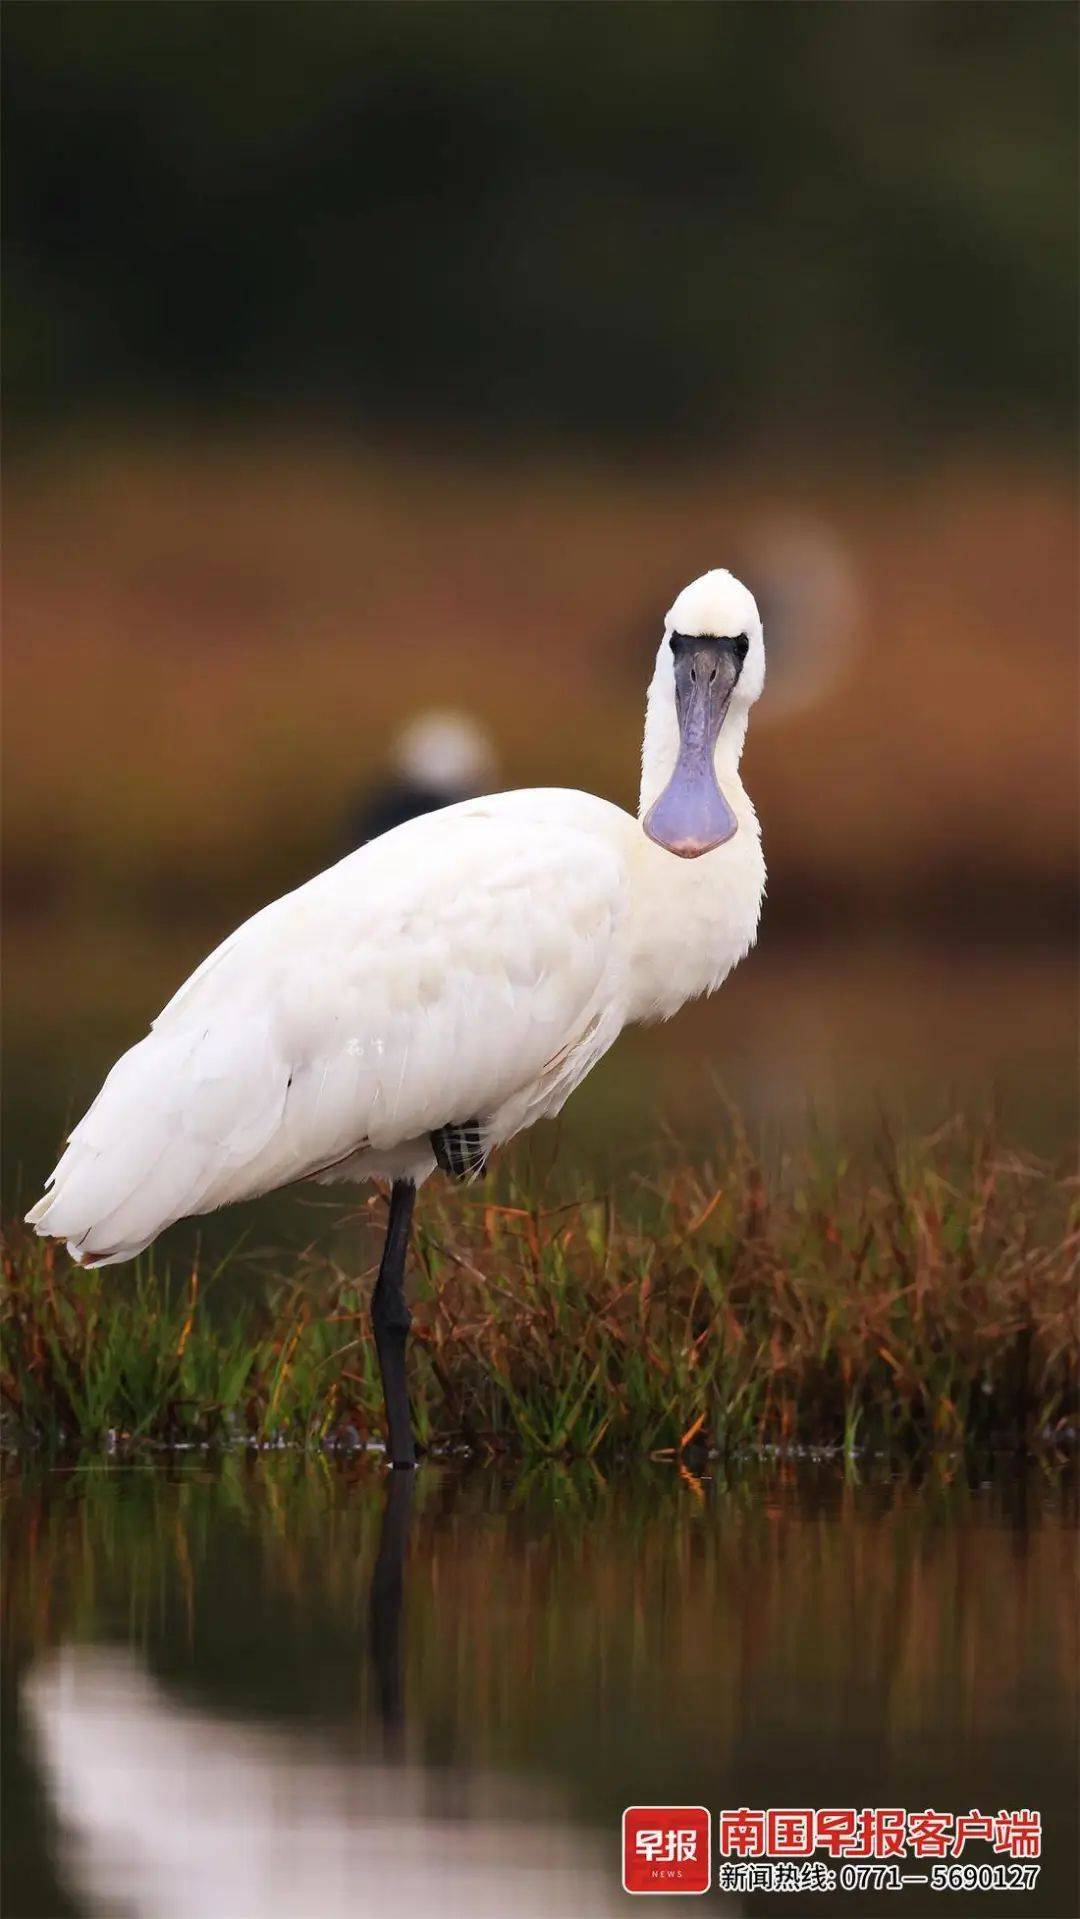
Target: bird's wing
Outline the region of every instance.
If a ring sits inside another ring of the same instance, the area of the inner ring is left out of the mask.
[[[446,1124],[492,1113],[542,1075],[618,996],[621,944],[615,936],[626,908],[623,863],[609,837],[564,818],[506,816],[491,802],[417,820],[363,849],[254,917],[212,954],[173,998],[146,1038],[120,1059],[72,1138],[45,1197],[30,1216],[41,1232],[64,1238],[86,1262],[131,1256],[173,1220],[307,1176],[366,1146],[377,1152],[424,1136]]]

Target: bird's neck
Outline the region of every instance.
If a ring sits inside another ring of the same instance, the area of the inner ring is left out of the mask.
[[[758,821],[740,778],[739,764],[747,726],[747,710],[740,707],[729,711],[718,740],[714,762],[719,783],[739,822],[732,840],[700,860],[681,860],[640,835],[636,861],[635,916],[638,935],[634,942],[630,981],[629,1018],[640,1022],[666,1018],[691,999],[714,990],[755,941],[765,879]],[[669,781],[677,761],[679,739],[669,647],[663,645],[650,689],[643,746],[639,818],[643,816]]]

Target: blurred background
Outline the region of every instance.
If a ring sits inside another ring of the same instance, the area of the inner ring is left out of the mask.
[[[774,1143],[819,1116],[857,1144],[885,1106],[902,1125],[996,1098],[1012,1136],[1054,1154],[1075,1135],[1077,12],[1051,5],[277,5],[10,2],[6,10],[6,1192],[36,1189],[103,1072],[208,948],[255,908],[337,857],[405,778],[392,742],[410,720],[448,708],[480,728],[486,784],[579,784],[633,806],[644,694],[664,612],[680,585],[709,566],[729,563],[760,597],[771,677],[751,730],[744,771],[762,820],[771,879],[759,950],[716,999],[660,1033],[629,1035],[573,1103],[563,1126],[598,1157],[640,1154],[658,1111],[688,1141],[707,1140],[729,1095]]]

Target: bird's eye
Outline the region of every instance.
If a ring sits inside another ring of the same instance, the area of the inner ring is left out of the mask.
[[[734,649],[741,663],[744,662],[749,651],[750,643],[746,635],[740,635],[733,641]]]

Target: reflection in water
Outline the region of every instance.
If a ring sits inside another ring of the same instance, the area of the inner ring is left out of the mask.
[[[604,1913],[614,1906],[599,1847],[570,1827],[557,1794],[535,1785],[485,1774],[469,1776],[451,1808],[433,1804],[423,1768],[344,1764],[316,1736],[245,1727],[178,1706],[147,1674],[135,1652],[121,1648],[67,1647],[30,1673],[23,1696],[47,1788],[54,1800],[63,1833],[62,1872],[96,1912],[113,1919],[119,1909],[143,1919],[332,1919],[371,1912],[428,1919],[435,1912],[488,1916]]]
[[[403,1691],[401,1665],[401,1619],[405,1554],[408,1540],[414,1478],[413,1472],[390,1471],[378,1550],[372,1581],[369,1616],[371,1653],[378,1689],[381,1718],[388,1737],[388,1748],[392,1750],[403,1723]]]
[[[572,1828],[558,1792],[532,1781],[481,1773],[467,1775],[449,1802],[440,1803],[422,1766],[346,1762],[318,1734],[249,1728],[178,1705],[148,1674],[140,1656],[129,1648],[68,1646],[37,1664],[25,1679],[23,1701],[45,1784],[60,1818],[63,1874],[97,1913],[154,1919],[328,1919],[375,1912],[427,1919],[436,1911],[484,1917],[602,1914],[614,1909],[615,1893],[598,1844]],[[414,1475],[396,1472],[390,1476],[370,1597],[370,1647],[381,1716],[390,1752],[399,1756],[402,1727],[401,1605]]]
[[[261,1461],[231,1455],[220,1464],[74,1471],[8,1484],[5,1670],[11,1717],[3,1782],[12,1850],[6,1912],[136,1919],[293,1919],[342,1914],[601,1915],[620,1907],[617,1825],[625,1803],[1040,1807],[1049,1839],[1037,1896],[1009,1896],[1016,1919],[1076,1911],[1074,1494],[1059,1476],[970,1483],[939,1469],[921,1484],[886,1475],[861,1488],[832,1468],[757,1467],[697,1482],[655,1469],[607,1485],[594,1472],[547,1469],[513,1478],[425,1466],[416,1477],[287,1456]],[[816,1895],[815,1914],[852,1913],[851,1897]]]

